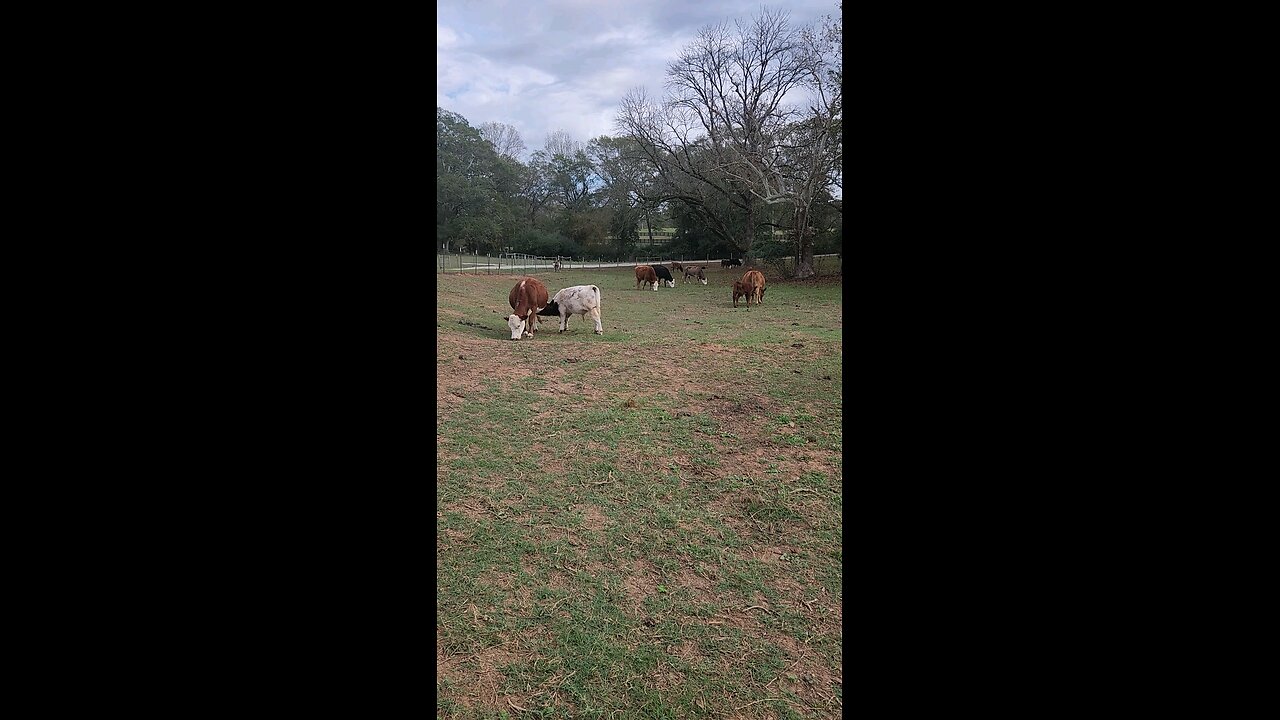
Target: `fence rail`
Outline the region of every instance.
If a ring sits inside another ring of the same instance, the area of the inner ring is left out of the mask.
[[[674,261],[704,265],[714,268],[720,267],[720,258],[689,258],[685,257],[660,259],[655,256],[636,256],[630,259],[580,258],[532,255],[516,253],[506,253],[498,255],[458,254],[448,254],[436,253],[436,273],[503,274],[524,274],[541,271],[556,272],[563,270],[629,267],[639,264],[668,264]],[[836,254],[814,255],[814,270],[817,275],[833,275],[842,272],[842,262]],[[789,273],[794,266],[794,257],[759,259],[754,262],[759,266],[766,268],[773,267],[783,274]]]

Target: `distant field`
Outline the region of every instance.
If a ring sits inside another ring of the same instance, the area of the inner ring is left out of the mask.
[[[507,296],[516,276],[452,275],[437,278],[437,716],[449,718],[829,718],[842,714],[842,311],[839,279],[787,284],[770,277],[764,306],[732,308],[731,283],[744,269],[708,268],[710,283],[637,291],[631,268],[533,273],[552,291],[573,284],[596,284],[602,289],[604,336],[593,335],[590,322],[576,315],[563,335],[548,317],[534,340],[509,341]]]

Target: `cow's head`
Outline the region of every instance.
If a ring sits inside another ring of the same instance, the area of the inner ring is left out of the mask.
[[[508,326],[511,332],[511,340],[520,340],[525,331],[525,320],[518,315],[514,313],[508,316]]]
[[[705,287],[708,283],[708,279],[704,276],[700,277],[700,281]]]
[[[674,279],[670,280],[662,280],[661,282],[670,288],[675,288],[676,286]]]

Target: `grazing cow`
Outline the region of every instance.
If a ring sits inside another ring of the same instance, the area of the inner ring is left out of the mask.
[[[674,271],[683,271],[684,267],[682,263],[678,261],[671,261],[671,269]]]
[[[696,277],[705,286],[708,282],[704,272],[705,270],[705,266],[700,267],[690,266],[683,269],[685,282],[688,282],[690,277]]]
[[[752,299],[758,306],[761,302],[765,285],[765,278],[761,272],[753,269],[746,272],[742,278],[742,283],[751,289],[748,305],[749,308]]]
[[[548,304],[548,295],[546,287],[536,278],[524,278],[513,287],[509,295],[509,303],[515,312],[507,317],[512,340],[520,340],[525,334],[532,338],[537,327],[537,312]]]
[[[721,262],[722,268],[725,268],[737,266],[742,266],[742,259],[722,259]]]
[[[748,304],[749,302],[749,296],[751,289],[740,281],[733,281],[733,305],[736,309],[738,305],[738,299],[741,297],[748,296]]]
[[[673,288],[677,286],[671,272],[667,267],[660,265],[655,265],[653,269],[660,282],[665,283],[668,287]]]
[[[601,295],[598,287],[594,285],[580,285],[561,289],[552,297],[548,305],[536,314],[546,316],[558,316],[560,320],[559,332],[564,332],[567,328],[567,321],[572,314],[580,314],[586,319],[589,315],[594,321],[596,334],[603,334],[600,312],[601,308]]]
[[[658,288],[657,286],[658,278],[656,272],[651,266],[645,265],[638,265],[635,270],[637,289],[641,289],[642,285],[646,282],[652,284],[652,289],[656,292]]]

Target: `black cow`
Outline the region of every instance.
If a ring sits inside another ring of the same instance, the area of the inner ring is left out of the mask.
[[[660,265],[653,265],[653,269],[657,276],[660,282],[665,282],[669,288],[677,287],[670,270],[666,266]]]
[[[728,259],[726,260],[721,260],[722,269],[723,268],[738,266],[742,265],[742,259]]]

